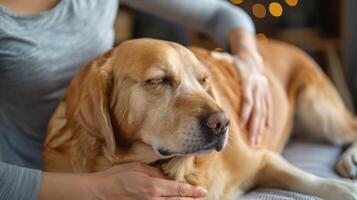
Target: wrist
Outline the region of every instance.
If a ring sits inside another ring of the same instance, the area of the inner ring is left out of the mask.
[[[262,72],[262,68],[263,62],[262,58],[258,50],[255,35],[250,32],[243,29],[238,28],[230,31],[229,36],[229,42],[231,51],[233,56],[236,61],[236,63],[241,63],[241,65],[244,65],[248,67],[252,70]]]
[[[244,68],[244,71],[247,71],[259,73],[263,73],[263,61],[261,55],[257,52],[243,52],[233,55],[233,60],[236,66],[240,69],[240,68]]]
[[[103,186],[106,184],[102,184],[100,179],[101,177],[96,174],[98,173],[92,173],[90,174],[86,174],[79,178],[79,181],[82,187],[82,191],[86,193],[88,198],[86,199],[91,200],[92,200],[107,199],[103,197]]]
[[[88,200],[94,199],[91,191],[87,187],[89,182],[87,180],[86,175],[61,173],[57,173],[43,172],[40,190],[38,197],[39,200],[45,200],[49,199],[53,200],[74,199],[80,200],[83,199]]]
[[[231,53],[235,55],[236,54],[240,54],[244,52],[250,52],[255,53],[253,52],[258,52],[257,43],[256,38],[254,34],[244,29],[240,28],[235,28],[237,29],[232,29],[229,33],[228,37],[228,41]]]

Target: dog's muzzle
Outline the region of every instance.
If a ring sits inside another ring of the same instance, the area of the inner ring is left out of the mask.
[[[173,152],[169,150],[162,147],[158,148],[158,152],[163,156],[167,157],[168,156],[176,155],[199,154],[203,154],[208,153],[214,150],[220,152],[224,147],[227,141],[228,135],[228,128],[230,121],[226,113],[221,111],[209,115],[204,118],[200,120],[200,133],[196,134],[196,138],[191,138],[196,142],[187,143],[185,149],[179,152]]]

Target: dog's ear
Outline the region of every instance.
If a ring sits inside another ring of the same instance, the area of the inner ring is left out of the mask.
[[[87,132],[103,143],[103,149],[108,156],[115,156],[116,145],[114,132],[110,115],[110,102],[113,84],[113,69],[114,63],[112,59],[107,57],[105,55],[91,63],[84,75],[81,85],[81,91],[77,91],[82,95],[79,97],[78,106],[76,112],[78,121]]]

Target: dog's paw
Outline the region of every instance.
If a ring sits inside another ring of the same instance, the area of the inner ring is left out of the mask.
[[[337,172],[342,176],[348,178],[356,179],[357,177],[357,146],[352,146],[342,154],[337,163],[336,168]]]
[[[341,189],[338,191],[336,191],[337,195],[335,196],[340,197],[337,199],[352,200],[357,200],[357,184],[351,183],[342,183],[341,181]]]
[[[324,184],[323,187],[326,190],[323,190],[323,195],[324,199],[339,200],[357,200],[357,184],[353,183],[346,182],[337,180],[331,180],[326,183],[328,184]]]

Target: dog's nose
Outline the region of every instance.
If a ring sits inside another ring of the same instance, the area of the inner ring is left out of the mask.
[[[230,120],[228,116],[225,112],[220,111],[209,115],[207,119],[207,126],[211,129],[217,134],[223,133],[227,128],[230,122]]]

